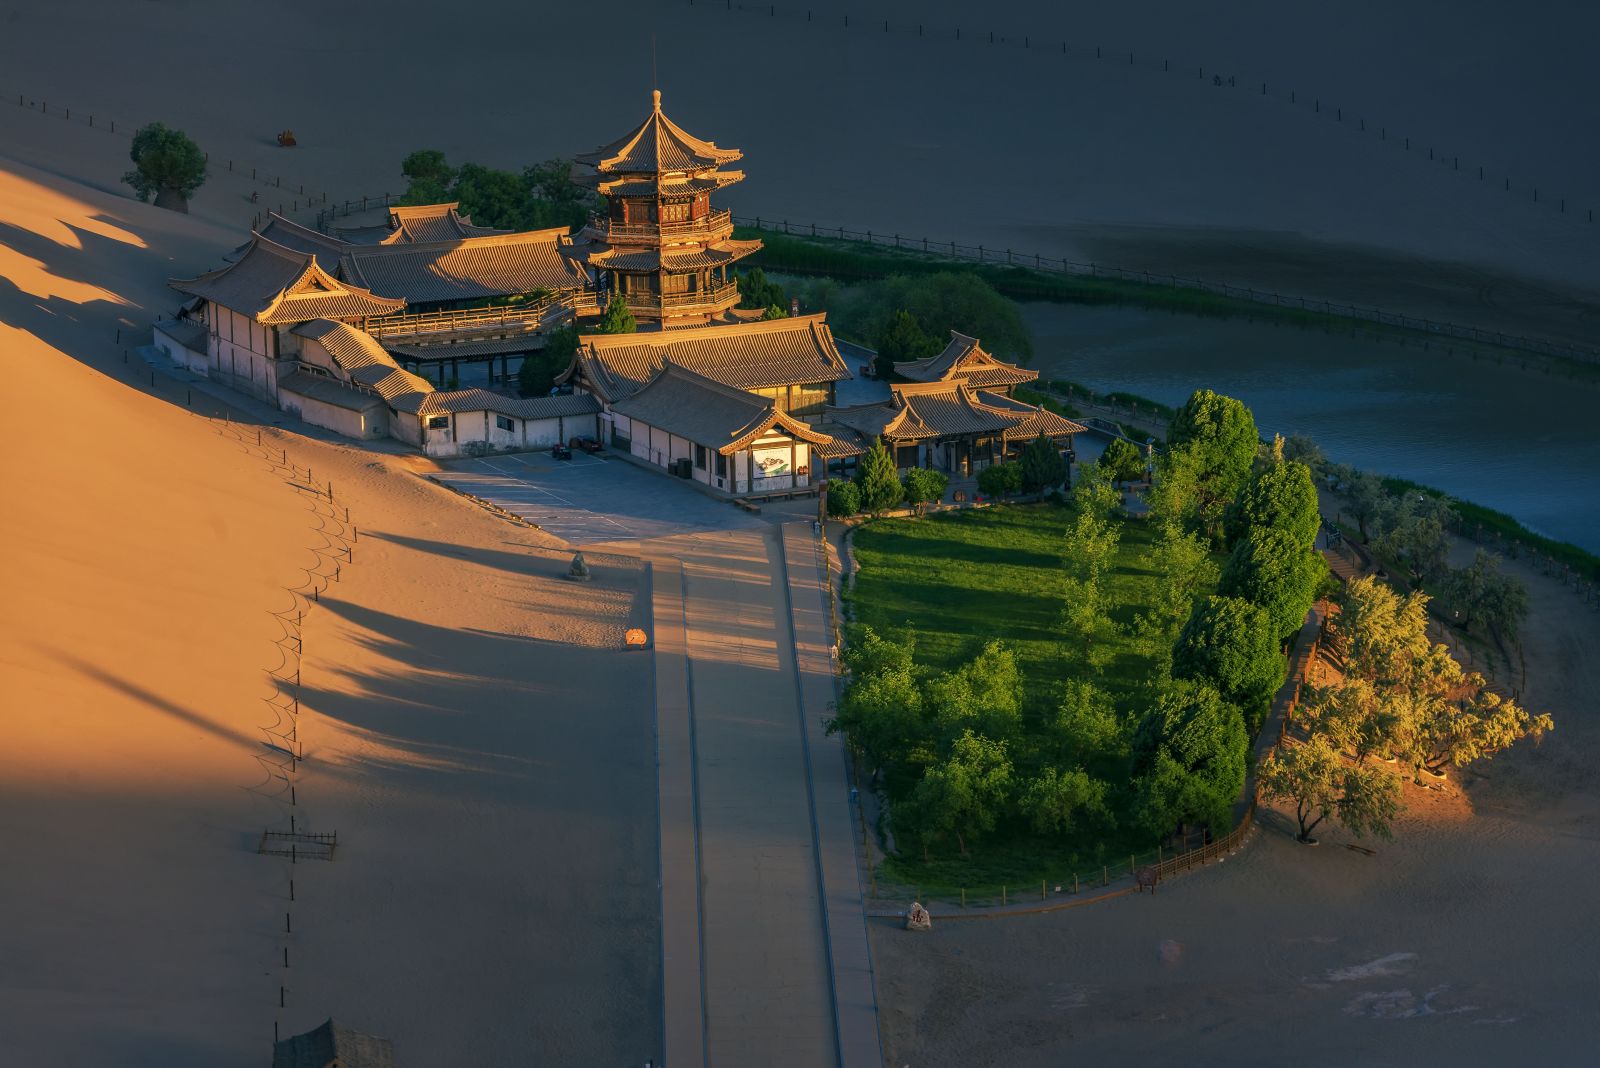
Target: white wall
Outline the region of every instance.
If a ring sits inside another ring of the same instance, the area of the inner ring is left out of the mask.
[[[354,411],[293,392],[286,390],[279,393],[280,408],[314,426],[321,427],[358,440],[368,440],[383,437],[388,433],[387,409],[380,406],[364,412]]]
[[[204,351],[198,351],[188,348],[164,333],[159,322],[153,329],[153,338],[154,346],[165,355],[174,365],[203,376],[208,376],[210,368],[208,354]]]

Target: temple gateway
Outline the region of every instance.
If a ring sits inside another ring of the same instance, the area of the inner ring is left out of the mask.
[[[953,332],[949,346],[931,358],[897,364],[887,399],[841,405],[838,386],[853,377],[822,313],[765,320],[763,311],[741,309],[733,265],[761,249],[760,240],[736,240],[730,212],[713,208],[712,193],[743,179],[741,152],[695,137],[665,116],[657,90],[645,119],[622,138],[575,158],[606,205],[573,234],[562,228],[513,233],[476,225],[453,203],[391,207],[379,223],[324,232],[274,215],[217,269],[169,284],[189,299],[176,319],[157,324],[154,343],[176,363],[277,406],[307,422],[359,439],[394,437],[438,458],[544,448],[582,436],[730,497],[807,490],[883,440],[901,467],[928,466],[968,478],[1042,434],[1066,451],[1083,426],[1012,397],[1013,389],[1038,375],[986,353],[978,339]],[[542,348],[550,329],[576,323],[580,346],[552,396],[522,398],[511,387],[524,356]],[[639,326],[634,334],[581,333],[614,298],[626,305]]]

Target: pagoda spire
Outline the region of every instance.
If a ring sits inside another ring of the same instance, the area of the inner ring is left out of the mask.
[[[739,300],[731,265],[761,248],[759,241],[733,241],[731,213],[712,209],[709,194],[743,179],[743,172],[723,167],[742,158],[742,152],[690,134],[662,113],[660,89],[651,91],[652,112],[626,136],[574,159],[595,171],[589,180],[607,201],[606,212],[594,215],[580,234],[574,255],[595,272],[602,290],[621,294],[637,320],[662,325],[688,325],[725,315]]]

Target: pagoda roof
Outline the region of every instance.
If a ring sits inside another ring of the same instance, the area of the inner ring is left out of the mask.
[[[760,240],[726,240],[699,247],[670,246],[645,248],[604,246],[589,246],[593,251],[583,251],[577,255],[591,267],[609,270],[643,272],[693,270],[730,264],[759,250],[762,244]]]
[[[952,330],[950,343],[938,354],[921,360],[897,362],[893,366],[896,374],[911,381],[923,383],[957,381],[976,387],[988,387],[1012,385],[1036,380],[1039,373],[998,360],[982,348],[979,340]]]
[[[625,136],[592,152],[575,156],[576,162],[591,165],[602,175],[617,174],[658,175],[664,172],[710,170],[743,157],[740,150],[719,148],[713,142],[694,137],[662,114],[660,90],[652,92],[652,111],[641,124]]]
[[[601,174],[583,176],[582,181],[596,186],[599,192],[608,196],[635,197],[661,197],[688,196],[715,191],[743,180],[745,174],[739,170],[719,171],[705,172],[689,178],[627,175],[613,176]]]
[[[555,291],[582,288],[588,280],[584,270],[567,255],[571,247],[563,226],[552,229],[466,238],[448,242],[404,243],[350,247],[340,259],[340,275],[381,292],[402,294],[410,303],[428,303],[505,296],[542,290]]]
[[[572,365],[557,381],[568,381],[581,372],[586,385],[612,404],[638,391],[669,361],[721,384],[742,389],[838,381],[852,377],[833,340],[824,314],[820,314],[746,323],[724,323],[672,330],[621,334],[583,335]]]
[[[822,423],[825,429],[837,426],[854,432],[859,443],[868,444],[879,437],[891,442],[908,442],[935,438],[998,434],[1007,439],[1031,439],[1040,435],[1059,437],[1084,432],[1084,427],[1055,413],[994,393],[978,390],[958,381],[892,385],[889,401],[826,410]],[[849,434],[837,433],[833,436],[848,440]]]
[[[774,400],[722,383],[668,360],[650,381],[630,396],[611,407],[616,412],[725,455],[735,452],[776,427],[798,440],[819,444],[829,441],[828,436],[777,409]]]
[[[376,296],[370,290],[339,280],[320,266],[314,252],[293,250],[253,232],[251,244],[235,262],[191,279],[171,279],[168,284],[179,292],[209,300],[265,324],[303,323],[315,319],[356,319],[392,314],[405,308],[406,300]]]

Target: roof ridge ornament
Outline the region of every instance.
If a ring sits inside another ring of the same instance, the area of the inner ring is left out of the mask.
[[[658,88],[652,90],[652,104],[654,112],[659,114],[661,111],[661,92]]]

